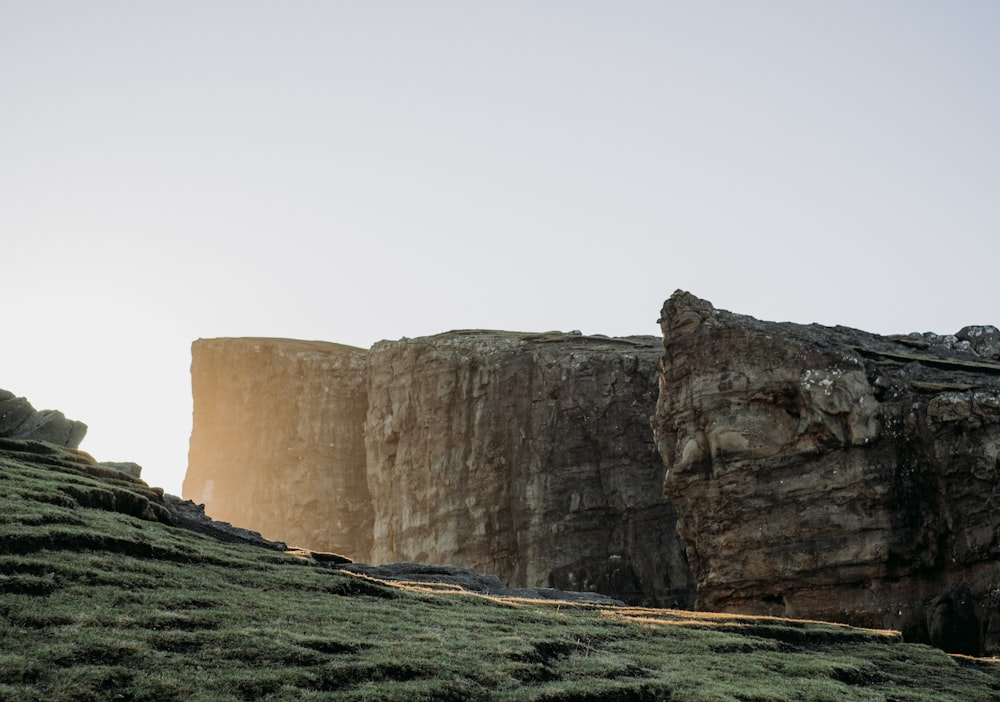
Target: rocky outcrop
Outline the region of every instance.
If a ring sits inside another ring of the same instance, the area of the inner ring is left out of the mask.
[[[55,410],[36,410],[26,398],[17,396],[7,390],[0,390],[0,437],[4,438],[45,441],[69,448],[77,448],[87,433],[87,425],[78,421],[67,419],[63,413]]]
[[[464,566],[495,575],[517,587],[545,587],[602,592],[633,603],[685,606],[691,603],[693,584],[681,544],[676,537],[674,508],[662,496],[663,470],[647,422],[655,406],[660,342],[655,337],[611,338],[557,333],[539,334],[464,330],[418,339],[380,342],[370,350],[369,403],[366,431],[368,483],[374,509],[373,562],[408,560]]]
[[[678,292],[664,303],[661,320],[664,350],[659,400],[653,424],[658,449],[666,465],[665,494],[679,509],[678,527],[698,583],[698,609],[813,618],[901,630],[908,639],[931,642],[961,653],[1000,653],[1000,360],[1000,331],[992,327],[967,327],[953,337],[924,334],[883,337],[848,328],[764,322],[718,309],[688,293]]]
[[[205,505],[212,518],[234,523],[301,547],[344,553],[365,561],[371,548],[372,509],[367,487],[363,433],[366,410],[366,351],[352,347],[323,342],[253,338],[196,340],[192,348],[192,375],[194,411],[188,468],[183,487],[184,497]]]
[[[258,532],[235,526],[227,522],[211,519],[205,512],[203,504],[196,504],[192,501],[182,499],[176,496],[163,493],[162,499],[171,516],[170,523],[174,526],[196,532],[222,542],[252,546],[284,552],[289,548],[284,542],[266,539]]]
[[[514,587],[601,592],[632,603],[685,606],[692,602],[694,585],[675,527],[675,510],[662,496],[663,468],[647,424],[656,402],[660,339],[652,337],[614,339],[576,334],[467,331],[378,343],[368,352],[330,344],[267,339],[203,339],[193,345],[194,427],[184,497],[205,504],[209,514],[304,548],[341,553],[355,560],[376,563],[418,561],[467,568],[497,576]]]

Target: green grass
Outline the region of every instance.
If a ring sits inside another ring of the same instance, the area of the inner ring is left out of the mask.
[[[137,481],[102,470],[71,453],[42,443],[0,441],[0,701],[159,700],[547,700],[551,701],[648,700],[735,702],[794,700],[947,701],[1000,700],[1000,664],[948,655],[929,647],[902,643],[899,635],[813,622],[524,600],[499,600],[440,588],[387,584],[325,568],[309,558],[226,544],[171,526],[159,493]]]

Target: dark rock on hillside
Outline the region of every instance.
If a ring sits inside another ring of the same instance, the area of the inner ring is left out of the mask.
[[[28,400],[5,390],[0,390],[0,437],[17,439],[45,441],[69,448],[77,448],[87,433],[87,426],[81,422],[67,419],[63,413],[55,410],[35,410]]]
[[[457,565],[493,574],[519,588],[552,587],[564,590],[601,592],[632,603],[682,607],[692,604],[693,583],[676,530],[674,507],[662,497],[663,468],[649,430],[648,418],[655,408],[660,341],[653,337],[612,338],[559,333],[536,334],[487,331],[456,331],[429,337],[378,342],[370,351],[368,415],[365,433],[369,487],[375,512],[372,562],[407,560]]]
[[[884,337],[848,328],[766,322],[720,310],[688,293],[677,292],[662,307],[664,350],[659,403],[653,423],[658,448],[668,468],[664,489],[679,511],[679,529],[698,583],[698,609],[811,618],[902,630],[908,639],[931,642],[960,653],[1000,653],[1000,439],[1000,331],[993,327],[967,327],[953,337],[924,334]]]
[[[203,534],[221,542],[247,545],[285,552],[289,547],[283,542],[266,539],[258,532],[234,526],[230,523],[212,519],[206,515],[204,505],[197,505],[191,501],[182,499],[174,495],[163,494],[164,503],[171,515],[171,524],[192,531]]]

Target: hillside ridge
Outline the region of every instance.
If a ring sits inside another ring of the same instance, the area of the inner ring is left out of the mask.
[[[889,699],[946,702],[984,702],[1000,698],[1000,667],[995,662],[947,655],[929,647],[903,643],[899,634],[811,622],[534,599],[489,597],[427,582],[388,582],[326,566],[312,554],[223,540],[171,524],[172,515],[161,491],[130,475],[108,469],[70,449],[43,441],[0,440],[0,699],[22,702],[290,700],[491,700],[567,702],[668,699],[673,702]]]

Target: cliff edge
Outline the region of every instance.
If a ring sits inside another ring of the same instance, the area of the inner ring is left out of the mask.
[[[692,604],[694,585],[676,529],[674,507],[662,496],[663,469],[648,424],[656,402],[660,341],[657,337],[614,338],[555,332],[541,334],[468,330],[415,339],[379,342],[370,350],[368,411],[365,434],[369,485],[375,513],[373,560],[378,563],[402,559],[463,565],[494,574],[519,587],[541,587],[602,592],[635,604],[686,607]]]
[[[375,344],[370,351],[332,344],[275,339],[203,339],[192,345],[194,424],[184,497],[206,505],[207,513],[307,549],[337,552],[368,563],[415,561],[470,568],[501,577],[513,587],[600,592],[633,604],[690,607],[695,585],[676,531],[674,508],[662,495],[664,469],[648,425],[655,407],[661,343],[658,337],[614,338],[567,333],[529,333],[469,330]]]
[[[327,342],[264,338],[221,338],[195,341],[192,346],[193,429],[190,442],[189,463],[182,489],[184,497],[205,506],[213,518],[246,526],[269,537],[307,548],[350,554],[355,560],[366,560],[371,547],[372,511],[367,485],[362,425],[366,411],[366,350]]]
[[[956,653],[1000,652],[1000,511],[1000,331],[993,327],[967,327],[954,336],[925,334],[885,337],[843,327],[764,322],[723,310],[680,290],[663,305],[661,320],[664,347],[659,399],[653,425],[657,445],[666,465],[665,493],[678,509],[678,524],[698,586],[698,609],[810,618],[901,630],[908,640],[927,641]]]

